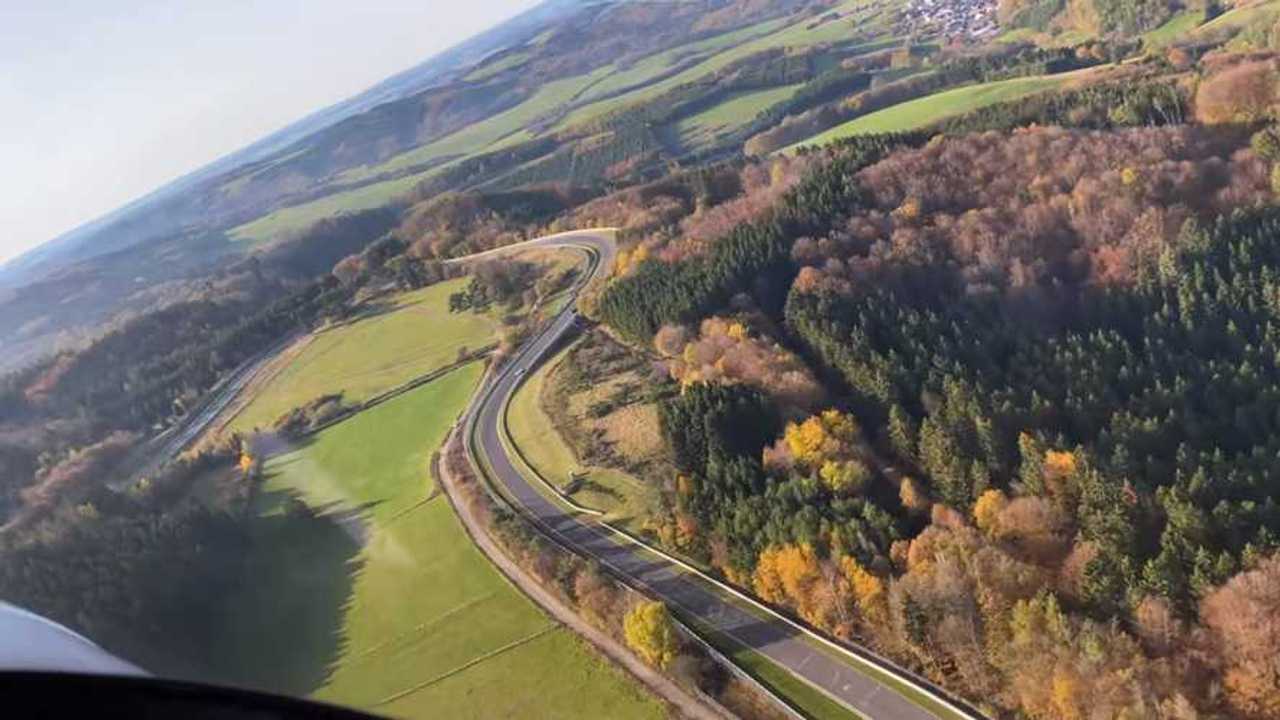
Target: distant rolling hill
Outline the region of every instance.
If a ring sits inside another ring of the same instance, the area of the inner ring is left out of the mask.
[[[411,202],[455,190],[506,191],[551,182],[593,193],[660,175],[671,166],[740,154],[744,140],[789,114],[856,89],[859,70],[844,70],[846,64],[887,52],[906,38],[896,26],[897,8],[906,0],[547,0],[533,8],[346,101],[317,112],[245,148],[17,258],[0,269],[0,341],[8,350],[0,368],[23,364],[55,348],[83,341],[119,312],[142,312],[202,286],[208,273],[262,247],[296,236],[318,221],[343,213]]]
[[[217,177],[263,160],[316,133],[373,108],[423,91],[502,48],[525,41],[546,26],[592,3],[588,0],[546,0],[536,6],[415,66],[386,79],[356,96],[315,112],[248,146],[184,176],[122,207],[59,236],[0,266],[0,288],[21,286],[60,268],[174,231],[176,225],[161,211],[156,218],[147,214],[172,199]]]

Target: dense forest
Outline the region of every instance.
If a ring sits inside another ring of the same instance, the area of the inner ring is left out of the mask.
[[[697,252],[646,255],[610,286],[598,304],[602,318],[634,343],[652,343],[683,390],[661,404],[662,424],[679,472],[669,485],[657,538],[824,631],[869,643],[999,714],[1033,717],[1273,717],[1280,708],[1276,635],[1251,624],[1276,611],[1280,533],[1276,470],[1280,368],[1275,358],[1280,271],[1280,212],[1274,208],[1275,90],[1258,106],[1259,74],[1276,87],[1275,65],[1244,62],[1214,69],[1191,96],[1164,81],[1066,90],[945,121],[937,134],[857,139],[823,156],[777,203],[711,241],[693,237]]]

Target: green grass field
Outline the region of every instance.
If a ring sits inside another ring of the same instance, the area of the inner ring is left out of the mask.
[[[899,104],[860,117],[796,144],[784,150],[789,151],[803,145],[820,145],[849,136],[910,130],[924,127],[948,117],[965,113],[996,103],[1013,100],[1056,87],[1064,81],[1064,76],[1043,76],[1012,79],[957,88]]]
[[[476,82],[486,79],[504,71],[517,67],[528,61],[530,54],[527,50],[508,54],[499,60],[487,63],[475,69],[463,79],[469,82]]]
[[[1177,14],[1159,27],[1144,34],[1143,39],[1147,47],[1158,48],[1167,46],[1180,39],[1202,24],[1206,18],[1204,9],[1186,11]]]
[[[642,517],[650,501],[644,483],[616,469],[582,466],[554,427],[554,422],[538,403],[551,369],[567,353],[567,349],[535,371],[518,390],[508,409],[507,422],[511,440],[535,471],[560,488],[569,483],[570,473],[586,474],[578,489],[572,496],[575,502],[587,507],[606,512],[609,519],[627,527],[630,521]]]
[[[403,717],[660,717],[663,709],[621,672],[590,653],[573,634],[555,624],[498,573],[469,540],[444,497],[434,492],[427,464],[480,379],[481,367],[475,363],[320,433],[311,442],[271,458],[265,465],[265,483],[256,508],[264,528],[253,550],[245,592],[228,600],[225,664],[252,678],[268,678],[273,689]],[[303,501],[318,517],[287,511],[287,497]]]
[[[695,115],[683,119],[676,124],[675,129],[682,147],[696,149],[714,140],[717,135],[744,125],[768,108],[791,97],[802,85],[796,84],[749,92],[737,93],[723,102]]]
[[[410,191],[415,185],[429,177],[434,170],[391,180],[369,184],[355,189],[339,191],[308,202],[281,208],[259,218],[236,227],[229,231],[230,237],[234,240],[253,244],[265,243],[287,232],[303,229],[320,220],[347,212],[353,212],[383,206]]]
[[[1268,27],[1280,14],[1280,0],[1268,0],[1241,7],[1238,7],[1223,13],[1196,28],[1191,34],[1197,36],[1217,32],[1229,32],[1236,31],[1249,27]]]
[[[385,311],[319,332],[307,347],[261,390],[229,424],[233,431],[269,426],[280,415],[326,394],[343,392],[346,402],[358,402],[457,360],[459,348],[479,349],[491,342],[496,324],[490,317],[473,313],[449,313],[448,296],[464,287],[469,279],[460,278],[394,297]]]

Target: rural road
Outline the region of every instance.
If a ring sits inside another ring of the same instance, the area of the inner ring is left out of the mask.
[[[547,533],[586,556],[590,556],[689,616],[770,658],[857,714],[875,720],[938,720],[942,718],[809,642],[800,631],[780,619],[746,612],[720,591],[693,576],[676,563],[633,544],[623,544],[605,528],[590,519],[578,517],[545,496],[518,470],[500,438],[502,417],[509,400],[533,367],[547,358],[558,343],[572,331],[579,318],[572,303],[538,335],[529,341],[511,361],[489,376],[461,421],[465,436],[472,444],[471,449],[486,459],[493,478]],[[241,366],[184,422],[153,442],[161,446],[146,467],[175,456],[204,430],[274,352],[268,351]],[[580,231],[544,237],[450,261],[460,263],[535,247],[579,247],[595,254],[594,273],[577,285],[606,274],[612,266],[616,249],[611,231]]]
[[[120,491],[140,478],[152,475],[191,446],[238,396],[262,367],[293,341],[294,336],[290,336],[244,362],[210,390],[208,394],[196,408],[177,424],[146,442],[136,454],[140,459],[133,461],[131,470],[122,478],[107,484],[112,490]]]
[[[578,320],[572,305],[555,318],[543,332],[528,342],[512,360],[490,377],[463,418],[465,437],[472,439],[472,450],[486,459],[493,479],[546,531],[565,544],[591,557],[652,592],[672,606],[759,652],[804,679],[858,714],[876,720],[934,720],[940,717],[811,644],[798,630],[781,620],[747,612],[673,562],[633,544],[621,544],[605,527],[571,513],[539,491],[517,468],[500,437],[503,415],[508,401],[534,366],[545,359]],[[607,272],[611,266],[615,249],[611,234],[586,231],[536,240],[528,244],[588,247],[597,253],[596,275]]]

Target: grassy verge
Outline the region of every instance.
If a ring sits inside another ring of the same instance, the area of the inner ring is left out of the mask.
[[[841,663],[870,678],[879,684],[896,692],[941,719],[948,720],[965,720],[963,716],[957,714],[925,693],[904,682],[894,675],[876,667],[852,660],[845,654],[806,634],[802,639],[810,647],[831,659]],[[726,601],[745,613],[761,619],[769,619],[769,615],[754,605],[736,597],[727,597]],[[809,687],[802,681],[792,678],[794,682]],[[733,643],[731,639],[725,638],[728,642]],[[810,688],[811,691],[821,693]]]
[[[257,511],[262,524],[277,531],[254,545],[245,592],[230,600],[226,615],[229,667],[273,667],[289,684],[272,688],[400,716],[479,717],[512,716],[657,718],[663,709],[620,671],[601,661],[506,582],[471,543],[447,503],[433,491],[427,469],[430,453],[438,446],[479,380],[481,368],[475,363],[352,418],[269,460]]]
[[[461,278],[397,296],[353,321],[324,330],[231,421],[230,428],[236,431],[268,426],[280,415],[326,394],[342,392],[347,402],[358,402],[455,361],[461,348],[479,349],[490,342],[496,325],[490,317],[469,313],[449,313],[448,296],[464,287],[468,280]]]
[[[507,410],[508,427],[511,440],[534,470],[556,486],[563,488],[569,484],[572,472],[579,474],[578,489],[570,496],[579,504],[605,512],[608,520],[627,526],[642,515],[648,501],[647,490],[641,481],[617,470],[582,465],[556,429],[554,420],[544,411],[539,402],[552,369],[568,353],[566,349],[538,368],[517,391]]]
[[[789,703],[804,716],[813,720],[846,720],[853,715],[851,711],[812,686],[800,680],[768,658],[689,616],[681,615],[681,619],[701,637],[753,678]]]

